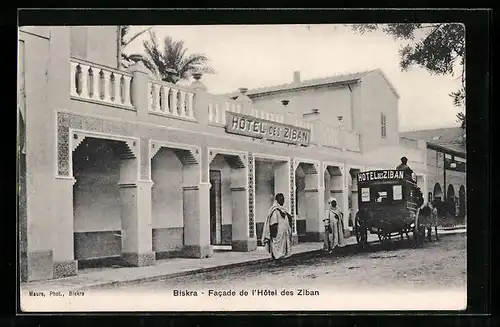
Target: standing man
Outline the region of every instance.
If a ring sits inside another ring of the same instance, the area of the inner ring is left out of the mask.
[[[405,171],[410,170],[410,168],[407,164],[408,159],[407,158],[403,156],[400,160],[401,160],[401,164],[396,167],[396,170],[401,170]]]
[[[325,222],[325,227],[329,226],[328,230],[331,231],[329,234],[325,232],[325,236],[328,247],[329,252],[331,252],[333,248],[342,247],[344,246],[344,227],[343,216],[342,212],[338,209],[337,204],[337,200],[333,197],[328,200],[328,209],[327,209],[324,222]],[[330,233],[331,233],[332,237],[330,242]]]
[[[281,192],[275,195],[275,202],[271,207],[264,223],[262,238],[262,242],[266,247],[267,251],[271,254],[272,259],[279,259],[288,257],[291,255],[292,237],[292,232],[291,225],[293,222],[292,217],[283,206],[284,204],[284,196]]]
[[[404,173],[405,178],[409,178],[412,175],[413,171],[407,164],[408,159],[405,157],[403,157],[399,160],[401,160],[401,164],[396,167],[396,170],[403,170],[403,175]]]

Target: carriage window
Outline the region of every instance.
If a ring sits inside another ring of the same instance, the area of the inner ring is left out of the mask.
[[[403,199],[402,190],[402,186],[400,185],[394,185],[393,188],[393,199],[396,200],[401,200]]]
[[[369,202],[371,203],[388,204],[397,201],[402,201],[404,198],[405,187],[401,185],[398,185],[382,183],[382,184],[369,185],[371,187],[361,188],[361,193],[360,202],[365,203]]]
[[[368,188],[362,188],[361,191],[361,198],[362,202],[369,202],[370,200],[370,189]]]

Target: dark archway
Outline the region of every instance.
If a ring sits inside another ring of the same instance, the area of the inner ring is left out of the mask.
[[[459,204],[459,211],[458,215],[460,218],[464,218],[466,214],[466,191],[464,186],[462,184],[459,189],[459,194],[458,198]]]
[[[443,193],[441,187],[439,183],[437,183],[434,185],[433,192],[433,203],[436,208],[437,208],[439,217],[440,216],[443,216],[444,212],[443,199]]]
[[[433,198],[439,201],[443,201],[442,200],[443,195],[441,187],[439,183],[437,183],[434,185],[433,194]]]
[[[447,195],[446,193],[447,201],[446,199],[447,207],[447,211],[450,215],[455,216],[456,212],[455,195],[455,193],[454,188],[452,184],[449,184],[447,190]]]
[[[99,266],[121,265],[122,244],[123,234],[121,196],[119,183],[120,183],[121,166],[128,149],[123,141],[86,137],[73,152],[73,173],[76,181],[73,187],[74,239],[74,254],[80,268]]]

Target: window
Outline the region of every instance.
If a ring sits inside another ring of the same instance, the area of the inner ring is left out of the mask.
[[[381,136],[382,138],[386,138],[387,133],[386,128],[386,115],[382,113],[381,114]]]
[[[369,187],[365,187],[361,188],[361,202],[380,203],[392,203],[404,200],[404,195],[405,189],[403,185],[385,184],[379,184],[377,185],[372,185]]]
[[[402,185],[394,185],[393,188],[393,199],[396,200],[402,200],[403,198],[402,189]]]

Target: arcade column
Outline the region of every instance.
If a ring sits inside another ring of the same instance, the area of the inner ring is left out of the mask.
[[[249,225],[254,223],[250,216],[250,195],[253,190],[253,185],[248,182],[253,180],[253,177],[249,180],[249,174],[254,174],[253,169],[250,170],[248,166],[244,168],[232,169],[231,176],[231,189],[232,211],[232,251],[245,252],[252,251],[257,249],[257,241],[255,233],[252,236],[250,232],[253,226]]]
[[[320,184],[321,181],[320,174],[316,173],[317,174],[306,174],[305,181],[305,192],[307,209],[306,207],[306,225],[307,241],[318,242],[323,240],[324,226],[323,221],[325,212],[324,193],[324,186]]]
[[[211,185],[208,180],[208,173],[203,175],[202,170],[203,163],[198,162],[193,164],[185,164],[183,167],[183,188],[184,239],[184,246],[182,250],[182,256],[190,258],[204,258],[213,256],[213,249],[210,243],[210,221],[209,217],[210,209],[210,189]],[[209,158],[206,153],[200,158]],[[208,162],[205,162],[205,167],[208,167]],[[203,151],[208,151],[205,147]]]

